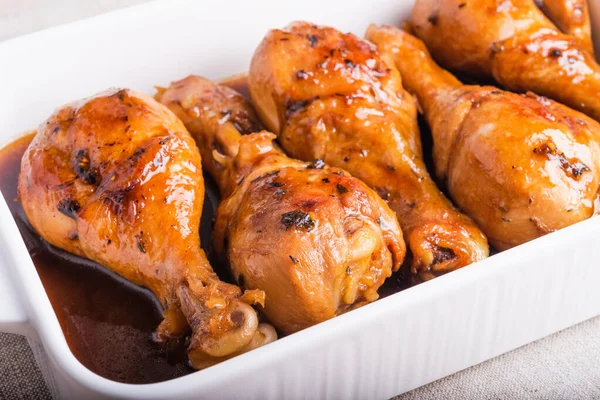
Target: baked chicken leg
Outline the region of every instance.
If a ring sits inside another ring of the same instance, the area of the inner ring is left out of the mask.
[[[199,227],[204,195],[200,156],[191,137],[181,122],[166,108],[148,96],[128,90],[104,92],[94,97],[62,107],[41,125],[35,138],[23,156],[18,185],[19,197],[29,222],[44,239],[53,245],[75,254],[96,261],[134,283],[149,288],[158,298],[164,307],[164,319],[157,331],[157,338],[162,340],[181,335],[191,326],[192,334],[188,355],[193,366],[199,369],[262,345],[277,338],[273,328],[265,324],[259,324],[256,312],[249,304],[263,302],[264,292],[242,292],[238,287],[221,281],[213,271],[200,247]]]
[[[412,256],[412,271],[425,280],[485,258],[488,254],[488,245],[485,237],[469,218],[458,212],[439,190],[431,179],[424,165],[416,116],[416,107],[412,97],[403,90],[401,79],[393,64],[381,58],[373,45],[350,34],[344,34],[332,28],[315,26],[305,22],[297,22],[282,30],[271,30],[258,47],[251,62],[249,81],[250,93],[262,119],[271,130],[276,133],[284,150],[294,157],[305,160],[321,158],[331,165],[346,169],[378,192],[397,214]]]
[[[229,261],[233,274],[241,286],[266,291],[265,315],[278,329],[288,334],[328,319],[378,298],[377,290],[392,271],[399,268],[404,258],[405,248],[400,228],[394,214],[380,197],[361,181],[338,169],[328,167],[320,160],[309,163],[289,159],[273,142],[275,135],[264,131],[255,133],[258,125],[254,112],[245,99],[234,90],[195,76],[191,76],[158,93],[157,98],[175,112],[185,124],[200,147],[205,167],[219,184],[223,200],[217,211],[214,237],[216,250]]]
[[[366,37],[378,46],[380,51],[391,56],[403,77],[406,88],[418,97],[432,131],[434,142],[433,152],[437,177],[446,184],[452,197],[461,208],[476,221],[488,237],[492,245],[501,250],[509,248],[585,219],[593,215],[599,188],[600,156],[600,124],[583,114],[550,100],[533,94],[519,95],[488,86],[463,85],[454,77],[436,65],[420,40],[396,28],[370,26]]]
[[[591,44],[588,13],[585,0],[544,0],[544,9],[560,28],[555,26],[536,5],[533,0],[416,0],[412,16],[412,27],[416,35],[424,41],[434,57],[441,65],[455,71],[483,78],[492,78],[509,89],[518,92],[531,91],[554,99],[583,112],[596,119],[600,119],[600,67],[595,61]]]

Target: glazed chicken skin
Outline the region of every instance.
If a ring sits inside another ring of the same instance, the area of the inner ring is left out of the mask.
[[[543,9],[556,22],[556,27],[536,5],[533,0],[417,0],[412,12],[412,28],[417,36],[423,40],[435,59],[443,66],[451,70],[479,78],[492,78],[510,90],[520,92],[531,91],[551,98],[587,114],[596,119],[600,119],[600,66],[596,63],[592,49],[588,14],[585,0],[545,0]]]
[[[587,50],[593,53],[593,46],[591,38],[591,27],[588,9],[586,0],[545,0],[541,3],[544,14],[549,17],[558,29],[562,32],[580,39]]]
[[[412,256],[411,269],[420,279],[425,280],[485,258],[488,254],[488,245],[485,237],[469,218],[458,212],[439,190],[431,179],[423,161],[415,104],[411,95],[403,90],[401,79],[393,64],[381,58],[373,45],[350,34],[344,34],[332,28],[315,26],[305,22],[297,22],[282,30],[271,30],[262,41],[252,59],[249,76],[249,88],[252,99],[267,127],[276,133],[284,150],[293,157],[305,160],[321,158],[331,165],[345,169],[375,189],[396,213]]]
[[[598,195],[600,163],[600,124],[583,114],[558,103],[533,94],[519,95],[489,86],[463,85],[454,77],[436,65],[420,40],[396,28],[370,26],[366,36],[384,53],[389,54],[402,74],[406,88],[417,96],[431,129],[434,143],[433,153],[437,178],[446,184],[452,197],[462,210],[472,217],[486,234],[491,244],[499,250],[507,249],[593,216]]]
[[[405,246],[400,228],[393,212],[377,194],[362,182],[340,169],[327,167],[321,159],[308,163],[288,158],[273,142],[276,136],[265,131],[256,132],[259,126],[255,114],[248,102],[237,91],[196,76],[190,76],[159,92],[157,98],[179,116],[199,144],[205,167],[220,185],[223,200],[217,211],[214,235],[215,248],[229,263],[233,274],[242,287],[265,290],[266,298],[264,312],[270,321],[282,332],[289,334],[331,318],[346,311],[377,299],[377,290],[392,271],[399,268],[405,256]]]
[[[184,334],[191,326],[192,334],[188,354],[193,367],[199,369],[274,340],[277,335],[271,325],[259,324],[256,312],[249,304],[263,302],[264,292],[243,292],[236,286],[222,282],[213,271],[200,247],[199,227],[204,195],[200,155],[193,140],[181,122],[166,108],[150,97],[130,90],[113,90],[60,108],[40,126],[37,134],[23,156],[18,184],[19,197],[28,220],[36,231],[50,244],[80,256],[96,261],[135,284],[148,288],[158,297],[164,308],[164,319],[157,331],[157,338],[162,341]]]

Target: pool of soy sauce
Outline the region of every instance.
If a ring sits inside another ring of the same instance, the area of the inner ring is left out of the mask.
[[[164,381],[194,372],[188,364],[185,352],[185,338],[164,348],[152,340],[153,333],[161,320],[161,306],[151,292],[130,283],[97,263],[78,257],[52,246],[43,240],[29,225],[17,197],[17,184],[21,158],[35,134],[31,133],[0,149],[0,189],[18,226],[58,319],[71,351],[80,362],[92,371],[106,378],[120,382],[141,384]],[[219,201],[218,189],[210,177],[205,176],[206,193],[201,225],[201,242],[213,267],[222,279],[231,282],[231,278],[225,268],[219,265],[211,245],[212,231],[212,219]],[[386,281],[379,291],[382,298],[409,287],[409,282],[398,272]],[[221,83],[226,84],[248,97],[246,77],[240,76]]]
[[[60,324],[70,349],[79,361],[92,371],[111,380],[130,383],[147,383],[165,381],[194,371],[188,366],[183,345],[175,343],[169,348],[163,348],[152,340],[152,333],[161,320],[161,308],[153,295],[147,290],[134,286],[107,269],[93,262],[73,255],[52,246],[39,237],[28,224],[22,208],[17,198],[17,182],[21,158],[34,135],[26,135],[0,150],[0,188],[16,221]]]

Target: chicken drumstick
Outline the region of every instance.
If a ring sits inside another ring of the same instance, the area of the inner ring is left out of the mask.
[[[321,158],[333,166],[344,168],[376,190],[396,212],[412,255],[412,270],[424,280],[485,258],[488,254],[488,245],[485,237],[469,218],[458,212],[439,190],[431,179],[424,165],[413,97],[403,90],[400,77],[393,64],[381,58],[373,45],[350,34],[344,34],[332,28],[315,26],[305,22],[297,22],[282,30],[271,30],[262,41],[252,59],[249,77],[250,94],[264,122],[278,137],[284,150],[294,157],[305,160]]]
[[[529,93],[523,96],[488,86],[463,85],[453,76],[436,65],[420,40],[396,28],[370,26],[366,37],[378,46],[381,52],[389,54],[402,74],[406,88],[418,97],[432,131],[434,142],[434,158],[437,178],[446,183],[452,197],[460,207],[478,223],[495,247],[502,250],[512,247],[587,218],[593,215],[599,190],[600,154],[600,124],[583,114],[545,98]]]
[[[321,159],[310,163],[289,159],[273,142],[275,135],[258,129],[257,119],[248,102],[236,91],[196,76],[190,76],[159,92],[157,98],[180,117],[200,147],[205,167],[219,184],[223,200],[217,211],[214,237],[216,251],[227,259],[239,284],[247,288],[260,289],[266,292],[265,314],[281,332],[292,333],[374,300],[378,297],[377,290],[392,271],[399,268],[405,256],[405,247],[400,228],[393,212],[377,194],[362,182],[339,169],[327,167]]]
[[[412,13],[412,27],[417,37],[422,39],[437,61],[448,69],[481,78],[492,78],[509,89],[518,92],[532,91],[563,103],[596,119],[600,119],[600,66],[596,63],[592,50],[588,16],[585,0],[544,0],[544,9],[564,32],[560,31],[535,4],[534,0],[417,0]]]
[[[60,108],[39,128],[38,133],[23,156],[18,184],[19,196],[29,222],[44,239],[53,245],[75,254],[96,261],[134,283],[149,288],[158,298],[164,307],[164,319],[157,331],[157,337],[162,340],[182,334],[191,326],[192,336],[188,352],[192,365],[198,370],[276,339],[274,329],[266,324],[259,324],[256,312],[249,304],[260,301],[264,294],[257,292],[242,293],[238,287],[221,281],[213,271],[200,247],[199,227],[204,195],[200,156],[191,137],[181,122],[166,108],[148,96],[128,90],[113,90]]]

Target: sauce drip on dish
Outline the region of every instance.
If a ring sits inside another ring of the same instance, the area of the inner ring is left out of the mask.
[[[16,140],[0,150],[0,188],[17,223],[71,350],[78,360],[92,371],[106,378],[121,382],[138,384],[160,382],[188,374],[194,371],[188,364],[184,340],[179,343],[171,343],[167,349],[153,341],[152,336],[161,319],[161,308],[154,296],[148,290],[135,286],[98,264],[53,247],[43,240],[29,225],[17,197],[17,183],[21,158],[35,134],[31,133]],[[211,221],[219,201],[218,190],[211,178],[205,175],[206,192],[201,227],[202,244],[213,267],[222,279],[231,282],[231,278],[223,267],[218,264],[211,247],[212,232]],[[381,298],[409,287],[409,281],[396,272],[379,290]],[[249,98],[245,75],[239,75],[222,82]]]

